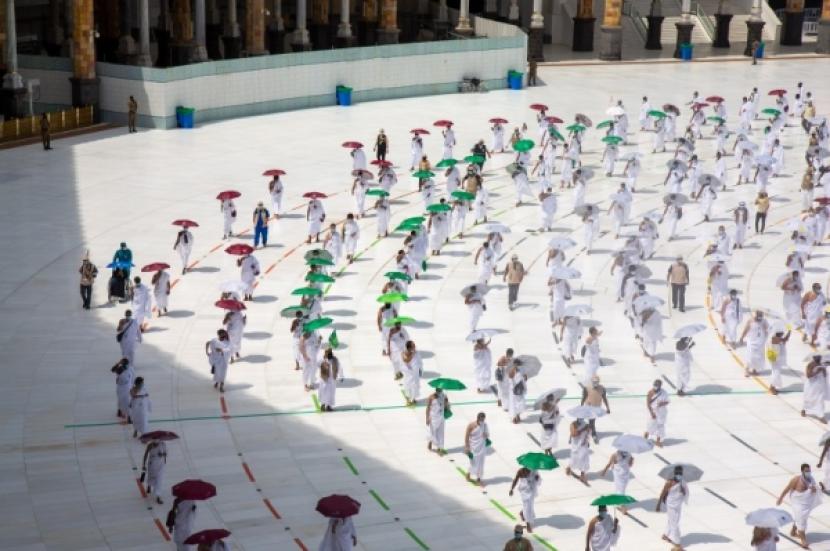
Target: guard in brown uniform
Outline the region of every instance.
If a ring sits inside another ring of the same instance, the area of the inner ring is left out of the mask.
[[[51,144],[50,123],[46,113],[43,113],[40,123],[41,137],[44,150],[52,150]]]
[[[130,133],[137,132],[136,125],[137,112],[138,106],[137,102],[131,94],[128,101],[128,132]]]

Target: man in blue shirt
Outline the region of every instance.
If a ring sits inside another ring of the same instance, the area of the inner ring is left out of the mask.
[[[126,242],[121,242],[119,247],[114,254],[112,262],[122,266],[116,266],[116,268],[121,267],[125,272],[127,279],[129,279],[130,273],[130,268],[132,264],[132,251],[127,246]]]
[[[260,237],[264,247],[267,247],[268,233],[268,223],[270,216],[269,211],[264,207],[263,202],[260,201],[253,213],[253,223],[255,227],[254,242],[254,248],[259,247]]]

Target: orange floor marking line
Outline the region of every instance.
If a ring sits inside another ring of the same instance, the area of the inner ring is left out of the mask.
[[[141,479],[136,479],[136,483],[142,496],[142,498],[146,498],[147,494],[140,480]]]
[[[154,522],[166,541],[171,541],[171,537],[162,523],[158,518],[154,518]]]
[[[294,538],[294,541],[299,547],[302,551],[309,551],[308,549],[299,538]]]
[[[264,502],[266,506],[275,518],[280,519],[282,519],[281,515],[278,512],[274,506],[273,506],[268,498],[263,498],[263,502]]]
[[[249,467],[246,462],[242,462],[243,469],[251,482],[255,482],[255,479]]]

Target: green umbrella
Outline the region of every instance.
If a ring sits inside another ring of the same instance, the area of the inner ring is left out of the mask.
[[[762,110],[762,113],[765,114],[773,116],[777,116],[781,114],[781,111],[777,109],[773,108],[766,108]]]
[[[469,155],[463,159],[465,162],[473,164],[483,164],[486,160],[484,156],[478,155]]]
[[[303,331],[313,331],[327,326],[333,324],[333,319],[326,317],[322,317],[308,322],[303,325]]]
[[[434,203],[436,204],[429,205],[426,210],[431,213],[447,212],[451,210],[451,206],[445,203]]]
[[[320,296],[323,294],[322,290],[316,288],[308,287],[301,287],[293,290],[291,294],[297,296]]]
[[[566,127],[566,128],[569,132],[573,132],[575,133],[584,131],[586,128],[585,126],[580,124],[575,123]]]
[[[369,189],[366,193],[366,195],[372,196],[385,197],[390,196],[389,192],[379,188],[372,188],[374,189]]]
[[[391,271],[384,274],[385,277],[391,280],[401,280],[411,282],[412,278],[407,274],[403,272],[395,271]]]
[[[404,219],[401,223],[402,224],[406,224],[419,225],[425,222],[426,218],[422,216],[414,216],[416,217],[412,217]]]
[[[591,506],[599,506],[603,505],[608,506],[615,506],[631,504],[636,502],[637,500],[630,496],[619,494],[611,494],[609,495],[604,495],[591,502]]]
[[[308,313],[309,309],[303,306],[298,305],[292,306],[282,309],[280,313],[282,317],[290,318],[294,318],[296,316],[296,312],[301,312],[304,314]]]
[[[325,274],[312,272],[306,275],[305,280],[310,282],[317,283],[334,283],[335,279],[332,277]]]
[[[403,293],[387,293],[377,297],[377,302],[384,303],[393,303],[405,301],[409,300],[407,295]]]
[[[603,137],[601,141],[602,141],[607,144],[618,145],[623,141],[623,138],[619,136],[611,135],[613,136],[607,136]]]
[[[316,248],[308,251],[304,254],[304,259],[307,260],[314,258],[324,258],[330,260],[333,258],[332,254],[328,251],[324,249],[320,248]]]
[[[420,224],[407,224],[403,223],[395,228],[395,231],[403,231],[407,232],[414,231],[418,231],[422,228]]]
[[[648,116],[661,119],[666,117],[667,116],[665,112],[658,110],[651,110],[647,112]]]
[[[527,139],[523,139],[518,141],[513,145],[513,149],[518,152],[526,152],[531,150],[535,145],[534,141]]]
[[[475,194],[465,191],[459,190],[451,192],[451,196],[457,199],[465,201],[471,201],[475,198]]]
[[[405,316],[397,316],[392,318],[391,318],[383,324],[388,327],[393,327],[397,323],[404,325],[409,325],[417,321],[413,318]]]
[[[311,258],[306,260],[306,264],[310,266],[334,266],[334,261],[324,258]]]
[[[467,387],[460,381],[456,379],[448,378],[438,378],[430,380],[428,383],[432,388],[439,388],[443,390],[465,390]]]
[[[548,129],[549,135],[561,141],[565,141],[565,139],[558,130],[554,127],[549,125]]]
[[[707,120],[714,122],[720,123],[724,123],[725,121],[726,120],[721,117],[717,116],[711,116],[707,117]]]
[[[613,121],[609,120],[604,120],[598,124],[596,126],[597,129],[601,128],[610,127]]]
[[[557,460],[552,456],[543,453],[531,452],[522,455],[517,458],[518,463],[524,467],[533,470],[552,470],[559,467]]]
[[[438,168],[445,168],[452,167],[459,162],[458,160],[451,158],[446,158],[448,159],[443,159],[435,165],[437,169]]]
[[[328,342],[331,348],[336,349],[339,347],[339,340],[337,336],[336,330],[332,330],[332,333],[329,335]]]
[[[423,179],[424,178],[430,178],[435,176],[436,175],[432,172],[428,170],[419,170],[412,173],[413,178],[414,177]]]

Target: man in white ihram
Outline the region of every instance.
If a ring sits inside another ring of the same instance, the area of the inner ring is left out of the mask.
[[[680,523],[680,519],[683,505],[688,503],[689,497],[689,490],[687,485],[683,479],[683,466],[677,465],[674,469],[674,474],[672,478],[666,481],[654,511],[659,512],[663,503],[666,505],[667,525],[665,532],[662,537],[662,539],[674,545],[676,549],[682,550],[681,542]]]
[[[442,389],[436,388],[434,393],[428,398],[426,406],[426,422],[428,430],[428,450],[436,452],[439,455],[445,455],[444,444],[445,412],[449,411],[450,406],[449,401]]]
[[[245,256],[239,260],[239,265],[241,270],[241,274],[240,278],[245,285],[243,300],[252,300],[254,285],[257,277],[260,273],[260,265],[257,259],[251,254]]]
[[[621,530],[618,519],[610,517],[607,512],[607,506],[601,504],[598,509],[598,515],[589,522],[586,538],[586,544],[585,551],[610,551],[613,546],[615,546],[619,538]]]
[[[141,282],[140,277],[134,277],[134,286],[132,302],[133,316],[139,329],[143,332],[145,324],[145,317],[152,317],[152,304],[151,293],[149,287]]]
[[[344,518],[330,518],[328,524],[324,538],[319,546],[318,551],[346,551],[350,550],[357,545],[356,531],[351,516]]]
[[[117,328],[117,332],[116,339],[120,346],[122,357],[127,358],[130,366],[135,366],[135,352],[137,344],[142,342],[142,335],[138,323],[133,319],[131,310],[126,310],[124,318],[119,321]]]
[[[816,483],[811,473],[810,464],[801,464],[801,474],[792,478],[782,492],[777,501],[777,505],[781,505],[785,497],[789,495],[794,523],[790,533],[792,537],[798,537],[803,548],[809,549],[806,537],[807,525],[811,511],[822,502],[821,492],[818,491]]]
[[[653,388],[649,390],[646,399],[649,416],[648,426],[646,431],[644,437],[648,439],[650,435],[654,437],[656,446],[662,447],[665,436],[666,423],[668,411],[667,407],[669,403],[669,395],[662,387],[662,380],[656,379],[653,384]]]
[[[534,503],[538,493],[538,489],[541,484],[541,478],[537,471],[522,467],[518,471],[514,479],[508,495],[512,496],[516,487],[518,488],[522,503],[522,509],[519,516],[525,521],[528,532],[532,532],[532,524],[536,519],[535,514]]]
[[[469,482],[473,482],[472,478],[475,477],[476,483],[480,485],[483,476],[484,464],[486,453],[486,443],[489,436],[489,430],[485,420],[485,412],[479,412],[475,421],[469,424],[465,433],[464,451],[470,458],[470,467],[466,477]]]

